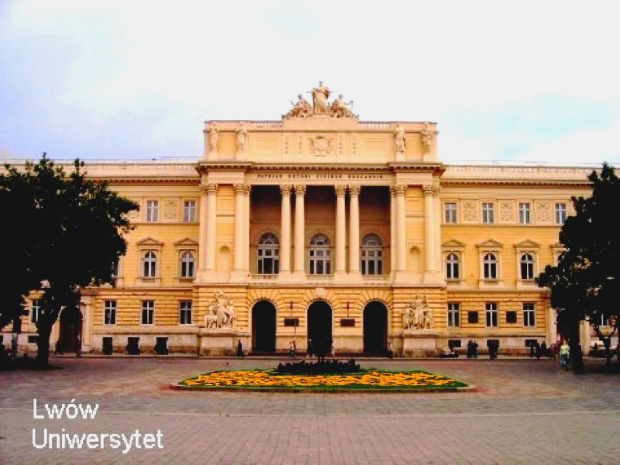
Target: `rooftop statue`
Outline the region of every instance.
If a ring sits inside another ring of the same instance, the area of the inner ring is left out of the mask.
[[[293,108],[283,116],[284,119],[293,118],[306,118],[319,115],[324,116],[330,116],[334,118],[358,118],[353,113],[351,109],[353,101],[348,102],[344,102],[342,94],[330,104],[328,101],[331,91],[320,81],[318,87],[314,88],[309,92],[312,96],[312,105],[305,100],[302,95],[298,95],[298,101],[295,103],[291,102]]]
[[[296,117],[305,118],[312,115],[312,108],[310,104],[305,100],[300,93],[298,96],[298,102],[296,103],[291,102],[293,108],[286,114],[282,117],[285,118]]]
[[[332,117],[341,118],[353,118],[356,116],[352,112],[348,105],[353,105],[353,101],[345,102],[342,100],[343,96],[341,93],[338,98],[330,105],[330,110]]]
[[[313,107],[314,115],[327,114],[329,109],[327,102],[328,97],[329,99],[330,92],[328,88],[324,86],[321,80],[318,87],[312,89]]]

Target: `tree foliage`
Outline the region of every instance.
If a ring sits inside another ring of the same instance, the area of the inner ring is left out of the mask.
[[[37,361],[46,365],[49,353],[49,334],[63,307],[79,306],[80,290],[88,286],[111,282],[114,265],[127,249],[123,234],[131,229],[126,213],[139,208],[137,204],[110,191],[107,184],[87,180],[83,162],[76,160],[70,173],[46,158],[45,154],[37,164],[28,163],[23,171],[6,165],[6,173],[0,177],[0,212],[7,220],[8,228],[3,233],[2,248],[9,261],[0,263],[4,275],[8,275],[15,286],[4,289],[0,295],[2,311],[0,325],[16,318],[22,311],[21,303],[29,291],[38,290],[43,294],[40,314],[37,324],[39,335]]]
[[[600,326],[601,319],[614,322],[616,331],[620,302],[620,224],[617,217],[620,204],[620,182],[613,167],[604,164],[600,173],[595,171],[588,177],[592,184],[592,195],[587,198],[573,196],[572,200],[576,214],[566,219],[560,233],[560,241],[564,247],[564,251],[560,256],[557,266],[547,266],[537,279],[538,286],[549,288],[551,305],[563,313],[563,320],[568,322],[571,327],[571,353],[575,355],[579,321],[587,318],[592,323],[600,339],[604,340],[608,349],[610,335],[603,335]]]

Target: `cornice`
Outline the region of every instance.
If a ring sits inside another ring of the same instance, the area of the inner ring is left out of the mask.
[[[529,180],[492,179],[483,178],[481,174],[481,178],[477,179],[441,179],[441,185],[445,187],[473,186],[478,185],[512,186],[516,187],[520,186],[525,187],[542,186],[567,187],[591,187],[591,183],[587,180],[583,181],[572,180],[555,180],[551,179]]]

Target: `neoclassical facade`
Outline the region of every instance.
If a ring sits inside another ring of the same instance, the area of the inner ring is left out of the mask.
[[[90,178],[107,181],[113,189],[139,203],[142,208],[130,218],[136,227],[128,236],[128,253],[119,261],[115,285],[83,290],[81,337],[76,343],[76,315],[62,315],[51,339],[69,351],[78,343],[84,352],[222,354],[234,352],[239,339],[249,353],[286,351],[292,339],[303,352],[308,340],[332,342],[339,353],[385,354],[389,345],[396,354],[411,356],[435,355],[449,346],[464,347],[473,339],[484,349],[489,341],[499,341],[500,353],[525,353],[529,341],[556,341],[555,314],[544,291],[535,286],[534,277],[561,252],[557,233],[572,207],[570,196],[589,195],[588,168],[444,164],[437,158],[437,124],[426,122],[363,122],[340,97],[329,103],[329,90],[320,83],[310,103],[301,98],[287,114],[275,121],[206,121],[204,129],[204,155],[199,161],[92,162],[87,165]],[[34,294],[22,342],[32,344],[38,302]]]

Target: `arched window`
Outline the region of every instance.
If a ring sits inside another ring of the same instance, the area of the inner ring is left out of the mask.
[[[331,274],[331,252],[329,240],[324,234],[317,234],[311,239],[310,244],[309,256],[310,274],[320,275]]]
[[[144,253],[142,260],[142,278],[152,278],[156,277],[157,267],[157,254],[153,251],[148,251]]]
[[[193,278],[195,270],[195,261],[193,252],[186,251],[181,254],[180,263],[180,278]]]
[[[460,269],[459,258],[457,254],[453,252],[446,254],[445,266],[446,274],[446,279],[453,280],[460,279]]]
[[[279,270],[279,243],[277,238],[273,233],[268,233],[261,236],[258,242],[257,257],[257,270],[259,274],[278,274]]]
[[[378,235],[374,234],[368,234],[362,238],[361,261],[361,270],[363,275],[374,275],[383,273],[382,260],[382,244]]]
[[[497,261],[496,256],[492,253],[486,253],[483,258],[483,279],[497,279]]]
[[[522,280],[534,280],[534,261],[533,256],[529,253],[523,253],[520,258],[520,272]]]

